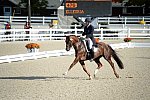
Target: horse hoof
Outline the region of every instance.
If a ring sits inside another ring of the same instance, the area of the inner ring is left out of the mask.
[[[96,75],[94,73],[94,78],[96,78]]]
[[[90,75],[89,80],[92,80],[92,77]]]
[[[64,76],[68,75],[67,74],[67,72],[63,73]]]
[[[117,73],[116,78],[119,78],[119,75]]]

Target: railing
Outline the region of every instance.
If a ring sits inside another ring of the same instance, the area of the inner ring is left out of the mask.
[[[74,54],[74,50],[72,49],[68,52],[64,50],[59,50],[49,51],[39,52],[31,53],[21,54],[13,55],[1,56],[0,59],[0,64],[5,63],[9,63],[19,61],[31,60],[31,59],[35,60],[36,59],[43,58],[54,57],[70,55]],[[110,44],[110,46],[114,49],[123,48],[127,48],[142,47],[150,47],[150,43],[119,43],[117,44]]]
[[[55,50],[53,51],[49,51],[39,52],[31,53],[21,54],[13,55],[1,56],[0,59],[0,64],[3,63],[9,63],[17,61],[22,61],[34,59],[34,60],[40,58],[42,58],[55,57],[67,55],[71,55],[74,54],[74,51],[72,50],[68,52],[64,50]]]
[[[128,16],[123,16],[121,17],[98,17],[98,23],[107,25],[112,24],[126,24],[124,25],[129,24],[139,24],[139,22],[143,20],[144,21],[147,23],[150,23],[150,16],[146,17],[148,16],[132,16],[134,17],[130,16],[126,17]]]
[[[12,24],[17,23],[18,24],[20,24],[18,23],[23,24],[29,20],[28,16],[0,16],[0,22],[4,22],[3,23],[8,21],[12,23]],[[46,17],[42,16],[44,17],[31,17],[31,23],[42,23],[44,26],[45,23],[49,23],[53,20],[57,20],[59,18],[55,17]]]
[[[128,16],[124,16],[120,17],[98,17],[98,23],[103,24],[108,24],[106,25],[113,24],[126,24],[124,25],[129,24],[138,24],[139,22],[139,21],[143,20],[147,23],[150,23],[150,16],[132,16],[134,17]],[[13,23],[21,23],[19,24],[23,23],[23,24],[27,21],[29,20],[28,16],[0,16],[0,22],[4,22],[9,21]],[[34,23],[42,23],[44,25],[46,23],[52,22],[50,21],[52,20],[58,20],[58,17],[43,17],[45,16],[41,17],[33,17],[32,15],[31,20],[31,22]]]
[[[81,36],[83,29],[12,29],[8,30],[0,30],[0,40],[1,42],[10,41],[34,41],[53,40],[57,40],[64,39],[65,37],[65,35],[72,35]],[[150,29],[132,29],[128,28],[122,29],[106,29],[100,28],[102,29],[95,29],[94,36],[101,39],[101,40],[106,39],[122,39],[126,37],[137,38],[149,38],[150,40]],[[6,35],[5,35],[5,32],[9,32],[12,34]],[[30,33],[31,34],[26,34],[26,31],[29,31]]]

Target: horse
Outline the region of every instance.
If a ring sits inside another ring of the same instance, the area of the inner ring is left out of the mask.
[[[117,73],[115,69],[114,64],[111,59],[113,57],[120,69],[124,69],[124,66],[122,62],[115,51],[115,49],[114,51],[110,45],[103,42],[98,42],[97,44],[98,48],[97,46],[97,50],[98,51],[94,52],[94,56],[93,61],[95,61],[95,63],[96,63],[98,67],[95,69],[94,74],[94,79],[96,76],[96,74],[102,66],[102,62],[101,64],[100,59],[102,57],[104,57],[105,60],[108,61],[112,68],[115,76],[117,77],[115,78],[119,78],[119,74]],[[69,68],[63,75],[67,75],[67,74],[76,63],[79,62],[81,65],[83,69],[87,74],[89,76],[89,80],[93,79],[92,78],[91,74],[88,71],[85,65],[84,61],[87,61],[88,60],[87,57],[88,54],[87,54],[85,45],[81,39],[74,35],[68,35],[70,36],[66,36],[65,45],[66,43],[66,51],[68,51],[73,47],[75,51],[75,58],[73,62],[72,63]]]

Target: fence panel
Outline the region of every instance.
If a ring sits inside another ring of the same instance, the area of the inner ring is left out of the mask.
[[[9,30],[0,30],[0,40],[1,42],[8,41],[34,41],[53,40],[57,40],[64,39],[65,37],[65,35],[74,35],[81,36],[83,29],[11,29]],[[101,40],[106,39],[121,39],[126,37],[137,38],[150,38],[150,29],[132,29],[128,28],[122,29],[106,29],[100,28],[102,29],[95,29],[95,31],[94,36],[100,38]],[[5,35],[5,33],[6,31],[10,31],[12,33],[9,35]],[[29,31],[30,33],[31,34],[26,34],[26,31]],[[135,30],[139,32],[134,33]]]

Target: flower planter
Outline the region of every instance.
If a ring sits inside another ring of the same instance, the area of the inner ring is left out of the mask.
[[[128,37],[126,38],[124,38],[124,42],[131,42],[132,39]]]
[[[126,42],[129,49],[130,47],[131,49],[131,42],[132,38],[128,37],[126,38],[124,38],[124,42]]]
[[[39,52],[39,48],[40,48],[39,44],[34,43],[30,43],[25,46],[27,48],[27,52],[30,53]]]
[[[147,23],[143,20],[138,23],[142,24],[146,24]]]
[[[39,49],[35,48],[30,48],[32,49],[27,49],[27,52],[30,53],[39,52]]]

